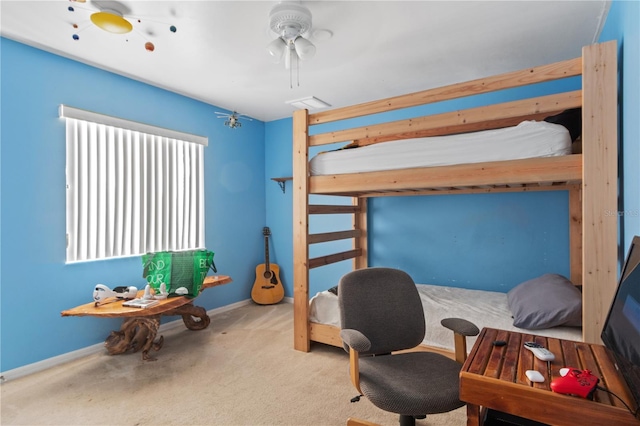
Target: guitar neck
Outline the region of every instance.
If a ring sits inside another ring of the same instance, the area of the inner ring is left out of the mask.
[[[265,235],[264,240],[265,238],[265,268],[268,273],[270,271],[269,254],[269,250],[268,235]]]

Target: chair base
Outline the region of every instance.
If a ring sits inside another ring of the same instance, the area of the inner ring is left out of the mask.
[[[399,420],[399,422],[400,426],[415,426],[415,420],[418,419],[422,419],[426,418],[426,415],[419,416],[405,415],[400,415]]]

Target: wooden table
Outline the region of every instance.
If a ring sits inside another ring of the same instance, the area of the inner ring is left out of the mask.
[[[210,322],[210,318],[204,308],[192,305],[195,298],[181,296],[160,300],[157,305],[147,308],[123,307],[124,300],[114,299],[98,306],[93,302],[60,312],[64,316],[124,317],[124,321],[119,331],[112,331],[105,341],[105,346],[110,354],[119,354],[131,351],[135,352],[142,349],[142,360],[156,360],[148,354],[150,349],[159,350],[163,342],[162,335],[156,342],[155,338],[160,324],[160,316],[181,315],[186,327],[192,330],[200,330],[206,328]],[[206,276],[202,286],[200,292],[208,288],[229,283],[233,280],[227,275]],[[143,297],[144,290],[139,290],[137,297]]]
[[[636,407],[626,383],[615,367],[611,352],[604,346],[524,334],[488,328],[483,328],[460,373],[460,399],[467,403],[468,425],[482,425],[485,410],[490,409],[553,425],[640,425],[639,420],[633,417],[620,401],[603,390],[596,390],[593,400],[555,393],[550,390],[550,381],[560,376],[559,371],[563,366],[589,370],[600,379],[599,385],[618,395],[635,411]],[[527,341],[534,341],[544,346],[554,353],[556,359],[548,365],[534,357],[522,344]],[[538,370],[545,378],[545,382],[532,384],[525,375],[525,370]],[[497,340],[507,341],[506,345],[501,347],[491,344]]]

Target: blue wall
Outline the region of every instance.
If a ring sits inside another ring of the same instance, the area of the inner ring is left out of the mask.
[[[519,283],[547,272],[559,273],[568,276],[568,212],[566,191],[547,193],[482,194],[420,197],[409,197],[399,200],[384,198],[373,200],[369,205],[371,239],[369,256],[372,264],[396,267],[408,271],[417,282],[500,291],[507,291]]]
[[[94,284],[144,286],[140,257],[65,265],[65,128],[63,120],[58,118],[58,105],[63,104],[208,137],[209,145],[205,150],[206,247],[214,252],[219,274],[229,275],[235,280],[232,284],[208,290],[197,300],[199,305],[211,309],[247,299],[255,277],[253,269],[263,258],[262,230],[265,216],[264,123],[255,120],[245,122],[241,131],[228,129],[214,114],[219,108],[1,38],[1,198],[1,372],[105,341],[110,330],[119,328],[120,320],[71,317],[61,318],[61,311],[90,301]]]

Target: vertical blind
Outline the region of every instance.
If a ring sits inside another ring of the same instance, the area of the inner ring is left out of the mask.
[[[169,250],[174,251],[204,248],[204,193],[203,152],[206,138],[187,134],[180,140],[178,132],[105,116],[61,105],[60,116],[66,118],[67,181],[67,262],[75,262],[138,255],[150,252]]]

